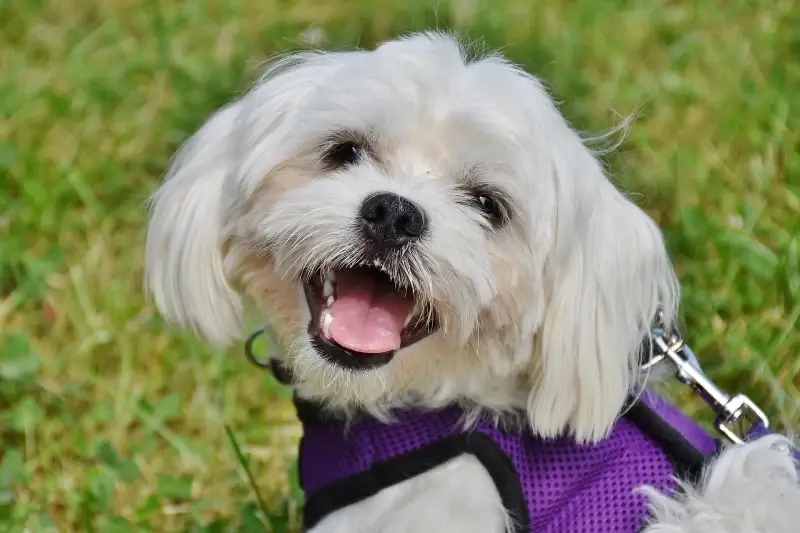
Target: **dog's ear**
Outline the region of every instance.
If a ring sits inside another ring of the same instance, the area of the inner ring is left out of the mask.
[[[191,329],[215,343],[224,344],[241,333],[242,307],[240,298],[227,280],[223,259],[222,211],[226,176],[233,167],[233,134],[239,104],[233,103],[217,112],[178,151],[162,185],[150,199],[150,215],[145,254],[145,285],[162,315],[169,321]]]
[[[555,176],[556,216],[554,222],[554,248],[545,271],[546,313],[535,342],[533,387],[529,401],[529,414],[533,427],[543,435],[550,436],[568,432],[581,441],[592,441],[604,437],[616,421],[626,399],[637,385],[639,350],[658,311],[662,309],[667,323],[675,316],[679,298],[679,287],[659,229],[643,211],[617,190],[607,178],[599,161],[572,129],[568,129],[554,144],[553,169]]]

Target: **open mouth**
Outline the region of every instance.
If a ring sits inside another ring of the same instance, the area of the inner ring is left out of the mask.
[[[309,330],[315,349],[329,362],[348,369],[362,370],[379,367],[391,361],[397,351],[415,343],[431,334],[436,328],[436,320],[434,311],[420,302],[407,287],[398,287],[379,267],[359,266],[352,268],[335,269],[317,273],[304,283],[304,290],[311,315]]]

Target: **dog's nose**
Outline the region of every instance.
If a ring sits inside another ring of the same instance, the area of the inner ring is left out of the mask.
[[[396,194],[385,192],[373,194],[365,200],[360,209],[363,235],[374,244],[384,248],[393,248],[400,247],[421,237],[425,231],[427,224],[425,214],[417,204]]]

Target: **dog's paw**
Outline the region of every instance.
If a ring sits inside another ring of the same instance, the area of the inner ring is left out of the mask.
[[[800,485],[798,481],[798,468],[793,455],[791,441],[784,436],[770,435],[749,443],[727,448],[707,468],[698,486],[682,484],[682,491],[670,497],[650,488],[644,489],[651,501],[652,520],[645,533],[788,533],[798,531],[800,520]]]

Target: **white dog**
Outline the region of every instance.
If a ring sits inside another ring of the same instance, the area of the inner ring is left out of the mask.
[[[658,310],[674,318],[679,300],[678,285],[658,227],[611,184],[598,160],[559,112],[539,80],[497,56],[471,57],[449,35],[423,34],[384,43],[373,51],[296,53],[276,62],[247,94],[217,112],[180,151],[153,202],[146,252],[146,283],[162,315],[222,345],[242,336],[243,296],[258,304],[279,346],[298,398],[320,402],[339,417],[369,416],[388,423],[397,408],[426,412],[458,404],[470,419],[524,412],[530,434],[545,440],[562,436],[587,445],[604,441],[618,422],[626,401],[640,384],[639,349]],[[651,489],[648,532],[800,532],[800,489],[786,438],[770,436],[720,452],[699,481],[670,496]],[[476,457],[465,453],[329,514],[313,526],[312,532],[500,532],[514,525],[494,482]]]

